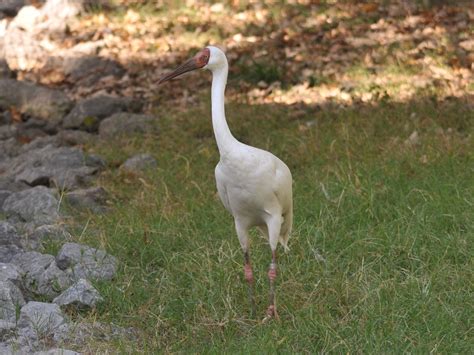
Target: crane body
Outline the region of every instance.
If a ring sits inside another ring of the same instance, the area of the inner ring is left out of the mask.
[[[274,284],[277,275],[276,268],[276,250],[279,241],[286,250],[292,226],[293,214],[292,189],[292,175],[286,164],[270,152],[241,143],[232,134],[229,128],[225,117],[224,96],[228,72],[228,64],[225,54],[217,47],[210,46],[205,48],[192,58],[172,72],[160,79],[160,83],[171,79],[189,71],[202,68],[210,70],[213,75],[211,95],[212,107],[212,124],[220,156],[220,160],[215,169],[215,175],[218,194],[224,206],[234,217],[236,231],[244,254],[244,274],[249,286],[249,295],[253,316],[255,313],[254,288],[254,280],[249,253],[249,230],[253,227],[257,227],[268,240],[272,253],[272,260],[269,268],[268,275],[270,282],[270,302],[265,319],[278,317],[276,306]]]

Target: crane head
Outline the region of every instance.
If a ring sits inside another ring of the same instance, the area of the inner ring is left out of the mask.
[[[208,63],[211,56],[211,52],[210,48],[206,47],[198,53],[193,57],[181,65],[170,73],[164,76],[159,80],[158,84],[165,82],[181,75],[187,72],[198,69],[204,68]]]

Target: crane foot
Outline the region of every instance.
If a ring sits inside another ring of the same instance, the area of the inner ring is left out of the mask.
[[[276,306],[272,304],[272,305],[269,306],[267,310],[266,315],[263,319],[262,322],[265,323],[272,319],[279,321],[280,319],[276,309]]]

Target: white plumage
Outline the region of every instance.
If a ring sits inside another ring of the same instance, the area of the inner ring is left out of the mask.
[[[257,226],[268,239],[272,252],[272,262],[269,269],[270,287],[270,305],[267,312],[267,317],[277,317],[274,288],[273,284],[276,277],[276,249],[279,241],[286,250],[292,226],[293,213],[292,196],[292,177],[289,169],[284,162],[269,152],[242,143],[233,137],[226,122],[224,104],[224,95],[228,72],[228,64],[225,54],[217,47],[209,46],[173,72],[162,78],[160,82],[166,81],[187,71],[200,68],[208,69],[213,73],[212,88],[212,120],[214,132],[220,155],[220,160],[215,169],[215,174],[217,189],[222,203],[234,218],[236,231],[245,256],[245,276],[249,284],[249,292],[252,305],[252,313],[256,312],[253,294],[253,276],[249,254],[249,229]]]

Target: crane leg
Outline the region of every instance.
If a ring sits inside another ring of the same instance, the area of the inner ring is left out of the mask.
[[[275,279],[276,281],[277,273],[276,254],[276,250],[272,250],[272,261],[269,268],[268,273],[269,281],[270,285],[269,298],[269,305],[264,321],[266,321],[272,318],[279,319],[276,306]]]
[[[248,290],[249,300],[251,307],[251,316],[253,319],[256,315],[256,306],[254,292],[254,280],[252,267],[250,263],[250,257],[248,251],[245,251],[244,256],[245,261],[244,268],[244,272],[248,285]]]
[[[269,296],[269,306],[267,310],[266,315],[263,321],[267,321],[272,318],[279,319],[277,311],[276,302],[275,282],[277,275],[277,260],[276,251],[278,243],[280,232],[282,220],[281,213],[274,213],[271,219],[267,223],[269,242],[271,248],[272,254],[272,260],[268,272],[268,276],[270,285]]]
[[[256,306],[254,294],[254,280],[252,267],[250,263],[249,249],[249,245],[248,224],[244,221],[237,219],[235,221],[236,230],[242,249],[244,253],[244,275],[246,280],[248,284],[248,289],[249,301],[251,308],[251,316],[255,318],[256,312]]]

